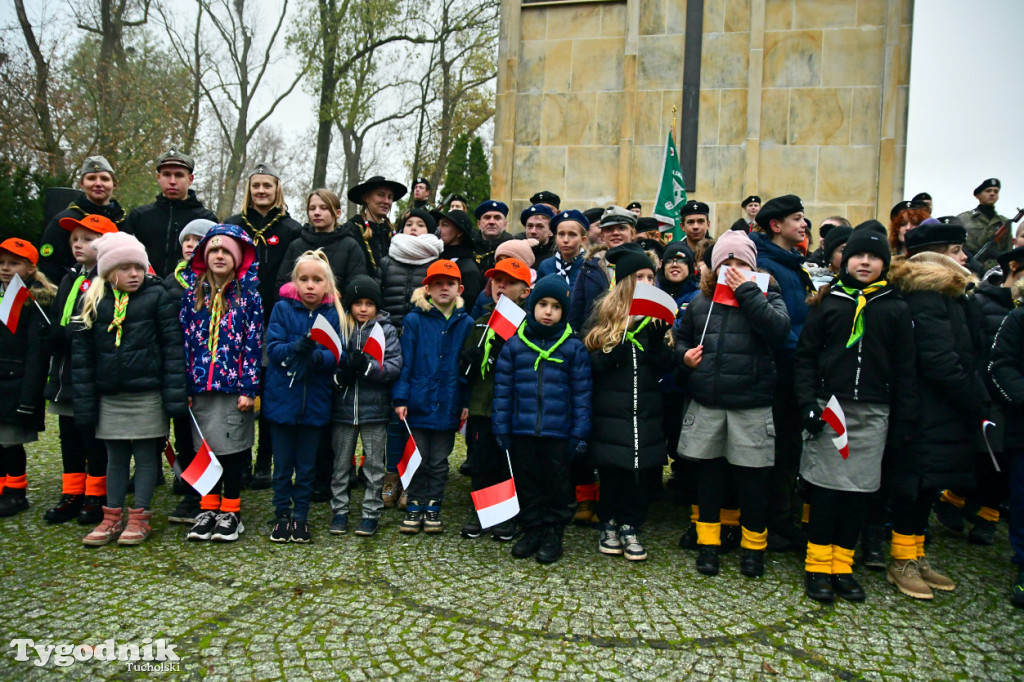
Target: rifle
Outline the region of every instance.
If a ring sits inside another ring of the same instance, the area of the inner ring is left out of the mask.
[[[1010,231],[1013,225],[1021,220],[1024,216],[1024,208],[1018,208],[1018,212],[1014,218],[1008,220],[998,228],[992,239],[984,244],[973,257],[977,262],[982,263],[988,251],[994,248],[998,242],[1005,238]]]

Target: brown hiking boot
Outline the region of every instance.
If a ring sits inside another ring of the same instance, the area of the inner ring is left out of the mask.
[[[926,584],[934,590],[945,591],[955,591],[956,583],[949,578],[935,571],[930,565],[926,557],[920,557],[918,560],[920,577]]]
[[[887,581],[897,587],[902,593],[913,598],[925,600],[931,600],[934,596],[930,587],[922,578],[920,572],[920,566],[917,560],[908,560],[896,560],[888,567],[887,576]]]
[[[403,511],[407,510],[408,500],[408,493],[403,489],[399,497],[398,505],[398,509]]]
[[[129,517],[126,525],[118,540],[118,544],[123,545],[138,545],[145,541],[148,537],[151,531],[150,522],[152,514],[149,510],[142,508],[136,509],[129,509]]]
[[[583,500],[578,502],[577,509],[572,519],[573,523],[577,525],[592,525],[595,521],[595,502],[591,500]]]
[[[384,479],[381,495],[383,502],[384,508],[394,508],[396,505],[401,494],[402,488],[400,477],[397,472],[386,472]]]
[[[90,546],[102,546],[108,544],[124,530],[123,510],[120,508],[113,508],[102,506],[103,515],[103,519],[83,540],[83,544]]]

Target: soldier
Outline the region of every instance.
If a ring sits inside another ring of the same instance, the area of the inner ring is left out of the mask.
[[[414,208],[420,208],[428,211],[432,209],[430,205],[430,193],[432,189],[432,185],[428,179],[424,177],[419,177],[414,180],[412,189],[413,195],[413,199],[412,204]]]
[[[639,217],[642,217],[642,206],[640,202],[634,201],[627,205],[626,209],[634,213]]]
[[[534,194],[530,199],[531,205],[543,204],[548,207],[551,211],[552,216],[559,212],[560,208],[560,198],[556,193],[549,191],[543,190]]]
[[[474,214],[477,221],[477,233],[474,238],[475,259],[482,273],[494,267],[495,263],[494,252],[498,245],[513,238],[506,230],[509,207],[501,201],[487,200],[476,207]]]
[[[744,212],[744,217],[738,219],[731,225],[730,229],[733,230],[743,231],[749,234],[754,229],[756,225],[755,219],[760,209],[761,203],[761,198],[756,195],[750,195],[741,202],[741,207]]]
[[[959,220],[967,231],[967,240],[964,248],[973,256],[987,243],[994,240],[997,230],[1007,222],[1007,218],[997,213],[995,207],[1001,187],[1000,181],[996,178],[987,178],[973,192],[979,203],[977,207],[958,215]],[[1008,233],[995,243],[994,248],[984,257],[982,264],[987,268],[996,264],[996,254],[1010,248],[1011,238]]]

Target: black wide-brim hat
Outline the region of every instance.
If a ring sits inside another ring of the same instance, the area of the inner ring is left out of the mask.
[[[350,189],[347,194],[349,201],[358,205],[365,205],[364,197],[370,191],[379,187],[388,187],[393,193],[393,197],[396,202],[407,194],[408,190],[405,185],[396,181],[386,179],[382,176],[372,176],[362,183],[355,186]]]

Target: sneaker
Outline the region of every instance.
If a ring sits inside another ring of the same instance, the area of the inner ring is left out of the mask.
[[[193,496],[187,495],[182,498],[178,504],[168,517],[168,523],[190,524],[194,524],[200,511],[200,499]]]
[[[478,538],[484,532],[475,513],[472,516],[462,527],[460,533],[463,538],[470,539]]]
[[[514,558],[528,558],[536,554],[545,538],[543,529],[539,528],[530,528],[525,530],[523,535],[512,547],[511,553]]]
[[[980,519],[979,518],[968,534],[968,542],[972,544],[987,546],[992,546],[995,542],[995,536],[996,522]]]
[[[368,537],[374,535],[378,529],[379,521],[375,518],[364,517],[354,532],[355,535],[364,537]]]
[[[341,535],[346,533],[348,528],[348,515],[343,513],[335,514],[329,529],[329,533],[337,535]]]
[[[494,526],[490,529],[492,538],[492,540],[500,542],[509,542],[513,539],[516,525],[514,518]]]
[[[602,526],[599,542],[599,552],[603,554],[612,555],[621,555],[623,552],[622,544],[619,536],[617,524],[614,520],[610,520]]]
[[[805,592],[806,596],[816,601],[827,603],[833,602],[835,598],[835,593],[830,574],[821,572],[805,572]]]
[[[290,539],[290,529],[291,519],[289,513],[284,513],[277,516],[273,529],[270,535],[270,541],[277,543],[287,543]]]
[[[942,526],[953,533],[962,534],[965,528],[962,510],[950,503],[941,500],[934,505],[935,516]]]
[[[618,528],[618,532],[623,554],[627,560],[636,561],[642,561],[647,559],[647,553],[645,549],[639,541],[639,530],[634,526],[627,524],[623,524]]]
[[[758,578],[763,576],[765,570],[764,559],[764,550],[758,550],[744,549],[741,560],[740,571],[744,576]]]
[[[678,545],[681,549],[693,550],[697,550],[698,548],[696,524],[691,522],[689,526],[679,540]]]
[[[406,515],[399,527],[399,532],[407,534],[417,534],[421,531],[423,524],[423,513],[422,508],[418,502],[414,501],[409,501],[406,507]]]
[[[740,542],[742,538],[741,526],[725,525],[721,525],[720,550],[721,554],[727,554],[740,547]]]
[[[244,532],[244,526],[241,521],[239,514],[234,512],[223,512],[218,515],[217,519],[216,526],[210,538],[210,540],[227,542],[236,541],[241,533]],[[294,542],[294,533],[292,538]]]
[[[594,500],[583,500],[578,502],[576,511],[572,519],[573,523],[577,525],[591,525],[594,521],[596,510]]]
[[[831,584],[835,594],[836,595],[848,601],[855,602],[864,602],[867,596],[862,587],[852,574],[839,574],[831,576]]]
[[[930,586],[933,590],[946,591],[955,591],[956,583],[949,578],[935,571],[930,565],[926,557],[920,557],[917,561],[921,579]]]
[[[1024,608],[1024,569],[1019,570],[1019,571],[1015,581],[1011,588],[1011,603],[1015,606]]]
[[[125,527],[125,522],[123,516],[123,510],[119,508],[111,508],[103,507],[104,518],[101,523],[83,538],[83,544],[90,546],[102,546],[107,544],[119,536]]]
[[[545,527],[542,537],[542,542],[535,555],[536,562],[543,564],[550,564],[559,560],[563,553],[563,537],[564,527],[560,525]]]
[[[217,512],[212,510],[202,510],[195,519],[195,522],[187,536],[187,540],[200,541],[205,541],[210,540],[217,522]]]
[[[306,519],[295,519],[291,522],[290,531],[290,542],[303,544],[311,542],[311,536],[308,524]]]
[[[913,598],[925,600],[930,600],[934,598],[934,594],[928,584],[921,578],[920,566],[917,560],[908,560],[896,560],[889,566],[886,577],[888,582],[894,585],[904,594]]]
[[[440,500],[430,500],[424,508],[423,517],[423,533],[436,534],[443,533],[444,529],[440,513]]]
[[[713,545],[700,545],[698,555],[696,559],[696,570],[703,575],[714,576],[718,575],[720,568],[720,550],[719,546]]]
[[[46,511],[44,515],[44,520],[52,524],[58,524],[67,522],[77,517],[81,510],[84,504],[84,494],[63,494],[57,504],[52,508]]]

